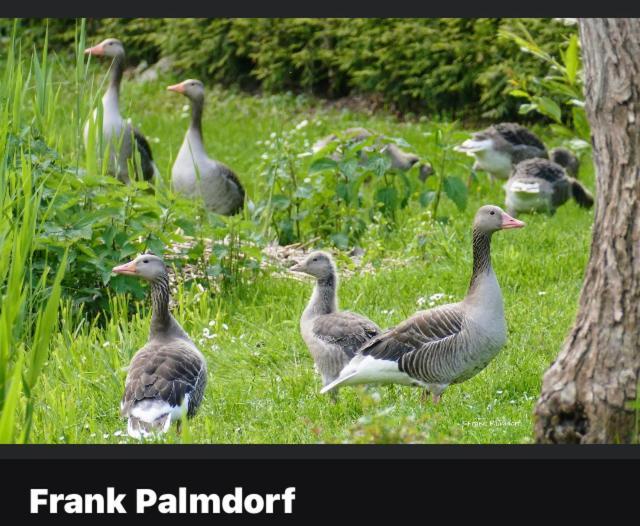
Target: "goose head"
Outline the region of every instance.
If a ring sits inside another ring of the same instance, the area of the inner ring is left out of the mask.
[[[111,272],[118,274],[134,276],[150,282],[156,281],[166,274],[166,266],[161,258],[152,254],[142,254],[130,262],[114,267]]]
[[[172,85],[167,87],[167,90],[183,94],[188,98],[192,100],[204,100],[204,85],[201,81],[194,79],[188,79],[178,84]]]
[[[525,227],[525,223],[512,217],[499,207],[494,205],[485,205],[478,210],[475,216],[473,225],[474,229],[489,235],[500,230]]]
[[[335,265],[333,262],[332,258],[328,253],[320,251],[314,251],[307,256],[302,262],[296,264],[290,268],[290,271],[304,273],[312,276],[319,280],[324,280],[335,274]]]
[[[109,57],[113,58],[118,57],[123,57],[125,54],[124,46],[120,40],[113,38],[108,38],[95,46],[85,49],[84,53],[92,56],[105,57]]]

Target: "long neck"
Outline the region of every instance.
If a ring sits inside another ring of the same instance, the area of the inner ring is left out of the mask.
[[[477,289],[482,277],[492,272],[490,248],[491,242],[491,235],[474,228],[473,233],[473,270],[469,287],[468,295],[472,294]]]
[[[169,300],[170,296],[168,275],[165,273],[151,283],[151,295],[153,312],[151,322],[151,335],[167,331],[172,326],[172,317],[169,311]]]
[[[314,316],[333,313],[337,311],[336,288],[337,290],[337,276],[332,272],[328,277],[317,280],[312,297],[305,312],[306,315]]]
[[[124,68],[124,56],[118,55],[113,60],[110,71],[110,78],[108,87],[103,99],[103,104],[105,108],[105,111],[115,111],[119,113],[119,103],[120,85],[122,80]]]
[[[202,119],[204,103],[204,99],[198,97],[191,100],[191,121],[189,129],[189,134],[192,136],[202,144]]]

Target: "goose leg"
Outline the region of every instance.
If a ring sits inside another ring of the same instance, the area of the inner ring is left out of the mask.
[[[176,426],[176,431],[178,435],[181,435],[181,428],[182,430],[181,420],[178,420]]]
[[[435,394],[435,392],[432,396],[433,402],[435,405],[439,404],[441,398],[441,394]]]

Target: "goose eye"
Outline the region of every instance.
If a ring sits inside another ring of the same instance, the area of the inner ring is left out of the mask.
[[[490,211],[490,214],[493,215],[495,214],[495,211]]]
[[[146,259],[142,261],[144,262],[142,263],[148,263],[149,262],[148,259]]]
[[[318,258],[313,258],[312,260],[313,262],[317,262],[318,260]]]

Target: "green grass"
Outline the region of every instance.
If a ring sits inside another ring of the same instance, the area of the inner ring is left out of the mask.
[[[179,438],[173,431],[158,441],[209,443],[332,443],[351,442],[524,443],[532,441],[532,411],[540,390],[542,375],[558,353],[574,317],[588,252],[593,214],[568,203],[552,218],[540,215],[524,217],[526,229],[496,233],[493,244],[493,262],[504,296],[508,330],[508,344],[486,369],[468,382],[448,388],[437,406],[420,399],[420,390],[397,386],[343,389],[336,404],[318,393],[321,383],[299,332],[298,320],[312,290],[312,282],[300,281],[274,265],[247,284],[218,293],[189,284],[179,285],[174,314],[204,353],[209,365],[209,380],[202,408]],[[68,300],[62,302],[60,330],[52,335],[48,360],[33,392],[34,408],[29,441],[39,443],[130,443],[118,410],[128,363],[135,352],[146,342],[149,323],[149,303],[138,302],[131,317],[126,296],[113,294],[110,311],[101,320],[87,315]],[[483,174],[471,189],[467,210],[461,213],[445,199],[440,212],[449,218],[447,224],[431,223],[424,209],[416,204],[401,212],[396,230],[386,236],[371,228],[362,243],[373,272],[353,265],[344,254],[338,257],[341,270],[348,264],[354,273],[340,281],[340,307],[364,314],[385,328],[394,325],[421,308],[429,307],[429,297],[442,292],[448,295],[437,303],[462,299],[471,273],[471,220],[477,208],[485,203],[503,205],[504,194],[499,184],[491,186]],[[385,114],[371,115],[325,108],[315,100],[291,95],[256,97],[210,88],[204,120],[205,141],[211,156],[232,166],[245,184],[250,200],[262,199],[265,188],[258,168],[269,134],[290,128],[307,118],[305,132],[310,140],[350,126],[363,126],[406,139],[423,157],[435,156],[428,136],[440,123],[399,121]],[[149,139],[165,188],[169,181],[171,163],[181,143],[187,123],[184,98],[163,89],[181,78],[169,78],[148,84],[123,83],[122,114],[130,117]],[[56,112],[48,116],[55,124],[55,145],[66,159],[84,165],[84,153],[77,149],[78,126],[73,125],[74,99],[70,85],[58,79],[60,90]],[[593,172],[589,158],[585,160],[579,177],[593,190]],[[461,166],[452,165],[452,172],[466,179],[472,162],[460,155]],[[99,84],[106,65],[95,66],[95,87]],[[540,129],[550,147],[558,142]],[[457,129],[455,139],[464,138],[467,132]]]

